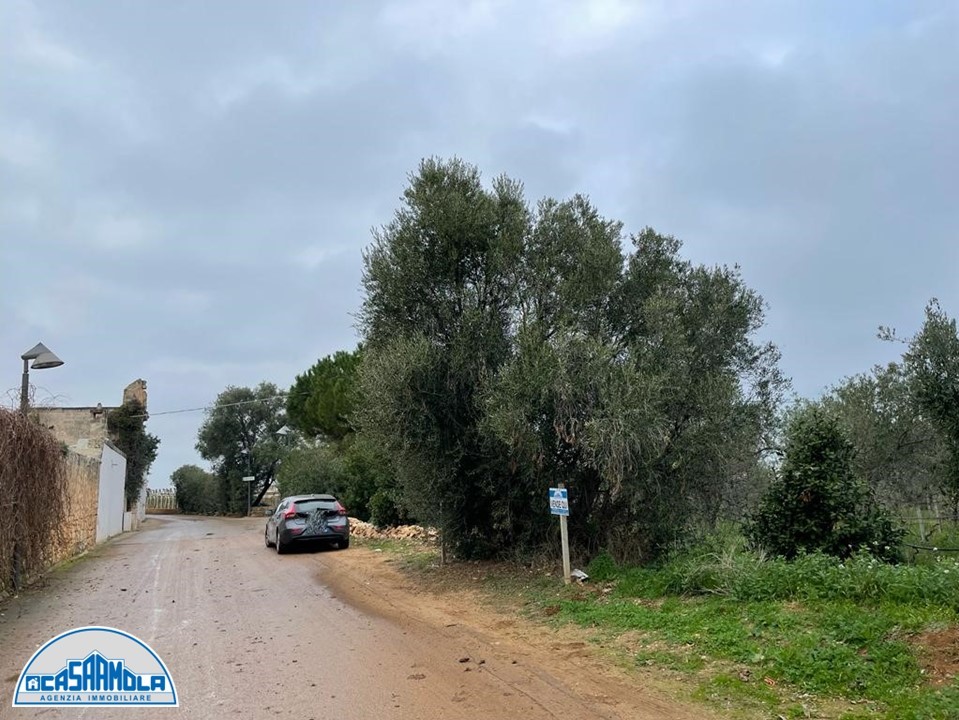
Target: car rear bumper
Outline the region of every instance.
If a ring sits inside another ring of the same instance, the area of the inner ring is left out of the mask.
[[[280,539],[282,544],[287,545],[295,543],[328,542],[341,541],[349,538],[349,531],[341,533],[337,532],[330,532],[314,534],[296,533],[289,530],[285,530],[280,533]]]

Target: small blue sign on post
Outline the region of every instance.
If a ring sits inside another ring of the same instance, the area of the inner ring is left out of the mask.
[[[568,492],[566,488],[549,488],[549,503],[551,515],[569,516]]]

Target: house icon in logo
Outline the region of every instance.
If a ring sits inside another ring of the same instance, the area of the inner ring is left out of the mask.
[[[32,677],[27,680],[27,687],[28,691],[39,691],[39,681],[37,677]]]

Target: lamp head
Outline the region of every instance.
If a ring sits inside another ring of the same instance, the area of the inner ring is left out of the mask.
[[[31,366],[32,369],[47,369],[61,366],[65,363],[41,343],[39,343],[21,356],[21,359],[34,361]]]

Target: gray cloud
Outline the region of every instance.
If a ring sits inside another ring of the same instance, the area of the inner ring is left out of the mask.
[[[784,368],[804,395],[896,354],[874,338],[879,323],[914,331],[927,298],[936,294],[952,314],[959,314],[959,243],[955,243],[959,104],[959,11],[953,3],[790,2],[537,2],[420,0],[372,3],[84,3],[7,0],[0,35],[0,342],[9,354],[6,388],[18,384],[18,353],[42,339],[68,362],[34,381],[74,405],[116,402],[125,383],[139,376],[148,380],[153,412],[206,405],[228,384],[288,383],[319,356],[354,344],[362,249],[398,203],[407,175],[425,155],[461,155],[490,176],[505,172],[524,181],[531,198],[583,192],[633,232],[648,224],[683,238],[688,255],[700,262],[737,264],[770,304],[767,336],[783,346]],[[150,482],[161,486],[175,467],[190,460],[199,414],[155,416],[150,425],[164,442]]]

